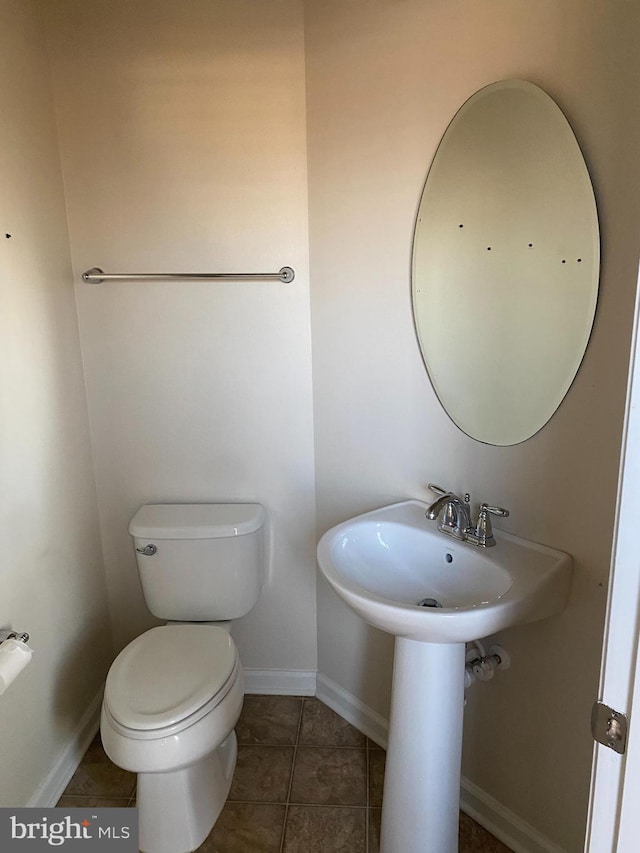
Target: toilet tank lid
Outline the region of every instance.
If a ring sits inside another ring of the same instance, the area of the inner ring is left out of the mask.
[[[132,536],[143,539],[204,539],[228,537],[250,534],[262,527],[265,513],[262,505],[253,503],[238,504],[156,504],[144,505],[136,513],[129,524],[129,532]]]

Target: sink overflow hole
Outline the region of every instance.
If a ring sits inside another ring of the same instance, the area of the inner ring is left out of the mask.
[[[444,559],[446,563],[452,563],[453,561],[453,555],[450,553],[446,553]]]
[[[418,606],[424,607],[437,608],[443,608],[440,602],[433,598],[428,597],[423,599],[418,602]]]

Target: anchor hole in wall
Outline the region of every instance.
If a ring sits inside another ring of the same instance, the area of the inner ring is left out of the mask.
[[[7,233],[5,233],[5,237],[6,239],[10,239],[12,236],[11,234]]]

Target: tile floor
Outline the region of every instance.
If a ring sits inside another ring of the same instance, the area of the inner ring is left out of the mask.
[[[247,696],[236,729],[239,744],[238,761],[228,801],[212,832],[197,853],[378,853],[378,847],[385,753],[317,699],[285,696]],[[66,807],[135,806],[135,775],[115,767],[106,756],[97,735],[57,805]],[[460,853],[509,853],[509,849],[465,815],[461,813],[460,836]]]

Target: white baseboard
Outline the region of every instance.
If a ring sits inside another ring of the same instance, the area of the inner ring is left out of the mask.
[[[61,751],[51,770],[42,781],[26,805],[30,807],[45,808],[55,806],[81,761],[85,753],[99,728],[100,714],[103,692],[102,687],[88,707],[66,745]]]
[[[557,845],[481,789],[463,777],[461,784],[461,809],[473,819],[509,847],[516,853],[567,853]],[[342,717],[382,747],[386,748],[388,740],[388,721],[363,703],[350,693],[322,673],[317,674],[317,697]]]
[[[335,682],[323,674],[317,673],[317,697],[342,717],[380,746],[386,749],[388,737],[388,721]]]
[[[245,693],[253,694],[272,695],[311,696],[316,695],[316,671],[278,670],[272,669],[264,670],[244,668],[244,685]]]
[[[560,847],[484,791],[463,777],[461,784],[461,809],[514,851],[514,853],[567,853]]]

